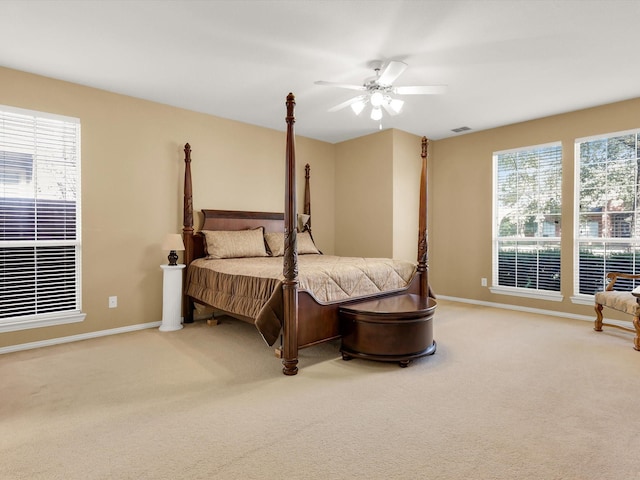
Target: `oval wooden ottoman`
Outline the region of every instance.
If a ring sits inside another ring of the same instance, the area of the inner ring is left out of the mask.
[[[399,362],[400,367],[406,367],[415,358],[434,354],[436,350],[436,343],[433,339],[432,319],[437,305],[434,299],[421,297],[413,294],[388,297],[345,305],[339,308],[339,315],[342,338],[341,351],[343,360],[351,360],[353,357],[379,361]]]

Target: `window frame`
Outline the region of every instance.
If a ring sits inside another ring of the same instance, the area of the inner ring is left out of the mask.
[[[573,207],[574,211],[573,226],[573,272],[571,301],[575,304],[588,305],[592,306],[594,302],[594,294],[580,293],[580,243],[586,241],[598,242],[615,244],[619,243],[636,244],[636,249],[640,251],[640,236],[621,237],[581,236],[580,222],[582,185],[581,184],[581,169],[582,165],[581,148],[582,143],[631,135],[636,135],[636,166],[640,158],[640,128],[613,132],[577,138],[574,141],[574,202]],[[640,205],[635,205],[635,212],[640,213]],[[636,183],[636,188],[640,187]],[[636,189],[636,199],[638,194]],[[605,265],[605,275],[607,270]],[[607,285],[603,284],[603,289]],[[640,221],[639,217],[636,222]]]
[[[560,149],[560,192],[562,196],[563,156],[563,146],[561,140],[548,143],[515,148],[493,152],[492,165],[492,237],[492,280],[489,289],[491,293],[498,294],[560,302],[564,299],[561,290],[555,291],[536,288],[536,289],[513,286],[499,285],[499,242],[504,241],[504,237],[499,237],[499,210],[498,202],[499,198],[498,167],[499,156],[512,153],[540,150],[547,148],[556,147]],[[560,231],[560,236],[548,237],[513,237],[513,241],[552,242],[559,244],[560,258],[559,262],[561,268],[562,262],[561,246],[562,240],[562,235]],[[562,220],[562,205],[561,203],[559,216]]]
[[[75,138],[76,154],[74,182],[75,194],[75,238],[60,240],[40,240],[36,239],[22,240],[0,240],[0,248],[20,248],[54,246],[68,247],[73,245],[75,253],[74,257],[75,289],[75,308],[62,311],[13,316],[0,319],[0,333],[65,324],[81,322],[86,318],[86,314],[82,312],[82,256],[81,191],[81,122],[79,118],[3,105],[0,105],[0,112],[5,113],[30,117],[34,119],[34,123],[38,119],[74,124],[76,129]],[[5,150],[4,143],[0,147],[4,151],[14,151],[11,149]],[[35,203],[36,196],[32,197]],[[34,129],[34,140],[36,134]]]

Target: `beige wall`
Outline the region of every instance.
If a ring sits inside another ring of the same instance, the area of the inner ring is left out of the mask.
[[[429,234],[430,281],[437,294],[455,297],[559,311],[574,314],[593,315],[593,307],[571,304],[570,297],[573,292],[573,254],[572,250],[574,193],[573,186],[573,156],[574,140],[581,137],[640,128],[640,98],[621,102],[432,142],[430,155]],[[491,294],[487,287],[481,287],[481,278],[485,276],[491,282],[492,264],[492,154],[496,151],[547,143],[561,140],[563,147],[562,268],[561,275],[561,289],[564,299],[562,303]]]
[[[168,261],[160,246],[165,233],[180,232],[182,223],[183,147],[185,142],[191,143],[195,210],[210,208],[270,211],[282,211],[284,207],[284,160],[285,138],[283,132],[253,126],[12,70],[0,68],[0,104],[81,118],[82,131],[82,266],[83,310],[87,315],[83,323],[32,329],[0,334],[0,347],[160,321],[162,306],[162,273],[159,265]],[[303,203],[304,164],[310,162],[314,236],[319,247],[328,254],[334,252],[334,146],[323,142],[297,137],[298,202],[300,211]],[[108,309],[108,296],[118,296],[118,308]]]
[[[420,155],[422,138],[399,130],[394,130],[393,135],[393,248],[392,257],[413,262],[417,261],[419,199],[422,160]]]
[[[336,242],[336,254],[344,256],[379,257],[390,257],[393,253],[393,161],[393,130],[388,130],[336,144],[335,177],[336,210],[335,214]]]
[[[336,254],[347,256],[388,257],[416,262],[417,256],[419,193],[421,166],[421,137],[398,130],[392,129],[336,144]]]

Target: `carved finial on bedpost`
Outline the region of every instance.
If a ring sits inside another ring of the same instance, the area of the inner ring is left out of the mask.
[[[284,313],[283,371],[284,375],[295,375],[298,371],[297,365],[298,361],[298,337],[297,333],[298,319],[298,275],[297,242],[295,157],[295,139],[293,125],[295,121],[294,113],[295,97],[290,92],[286,99],[287,115],[286,120],[287,124],[286,141],[285,205],[284,226],[284,261],[283,272],[284,276],[283,289]]]
[[[293,123],[295,123],[294,108],[296,103],[295,102],[295,97],[293,93],[289,93],[287,96],[286,100],[287,112],[286,121],[289,126],[292,126]]]
[[[418,245],[418,270],[421,276],[421,295],[425,297],[430,295],[430,288],[428,282],[428,244],[427,240],[428,236],[427,229],[427,168],[428,138],[422,137],[422,149],[421,153],[422,163],[420,186],[419,226]]]

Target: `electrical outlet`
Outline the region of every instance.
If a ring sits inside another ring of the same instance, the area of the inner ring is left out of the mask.
[[[487,278],[481,278],[481,286],[486,287],[487,287]]]
[[[110,296],[109,299],[109,308],[116,308],[117,306],[117,296]]]

